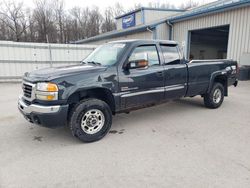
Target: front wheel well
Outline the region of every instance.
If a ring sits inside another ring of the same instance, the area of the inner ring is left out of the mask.
[[[71,109],[80,101],[84,99],[93,98],[101,100],[107,103],[109,106],[113,114],[115,114],[115,101],[111,91],[109,89],[101,88],[92,88],[94,89],[90,89],[78,91],[72,94],[68,99],[68,104],[69,104]]]

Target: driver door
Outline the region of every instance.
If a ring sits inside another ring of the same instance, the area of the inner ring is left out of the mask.
[[[164,77],[163,70],[164,72],[163,66],[161,66],[159,57],[157,47],[156,45],[141,45],[143,46],[138,46],[133,49],[131,54],[128,59],[127,64],[128,62],[129,67],[123,70],[119,76],[120,83],[121,99],[121,105],[123,109],[125,109],[142,106],[149,104],[160,102],[164,97]],[[147,61],[147,67],[139,67],[135,68],[134,62],[140,61],[139,60]]]

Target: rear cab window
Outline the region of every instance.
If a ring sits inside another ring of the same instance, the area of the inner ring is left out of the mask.
[[[164,59],[164,63],[165,65],[169,65],[180,64],[181,63],[181,59],[178,47],[177,45],[167,44],[160,44],[161,49],[163,54]]]

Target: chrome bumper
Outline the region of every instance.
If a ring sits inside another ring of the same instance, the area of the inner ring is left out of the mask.
[[[35,104],[28,105],[22,100],[22,96],[20,96],[18,102],[18,106],[19,110],[25,114],[29,114],[33,112],[34,113],[56,113],[60,110],[61,106],[60,105],[46,106],[39,105]]]

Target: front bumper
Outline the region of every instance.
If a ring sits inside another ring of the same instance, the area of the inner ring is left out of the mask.
[[[68,107],[68,105],[59,105],[47,106],[35,104],[28,104],[21,98],[23,97],[19,97],[18,104],[18,108],[25,118],[27,120],[32,123],[34,123],[41,126],[52,128],[58,127],[66,125],[67,121]]]

